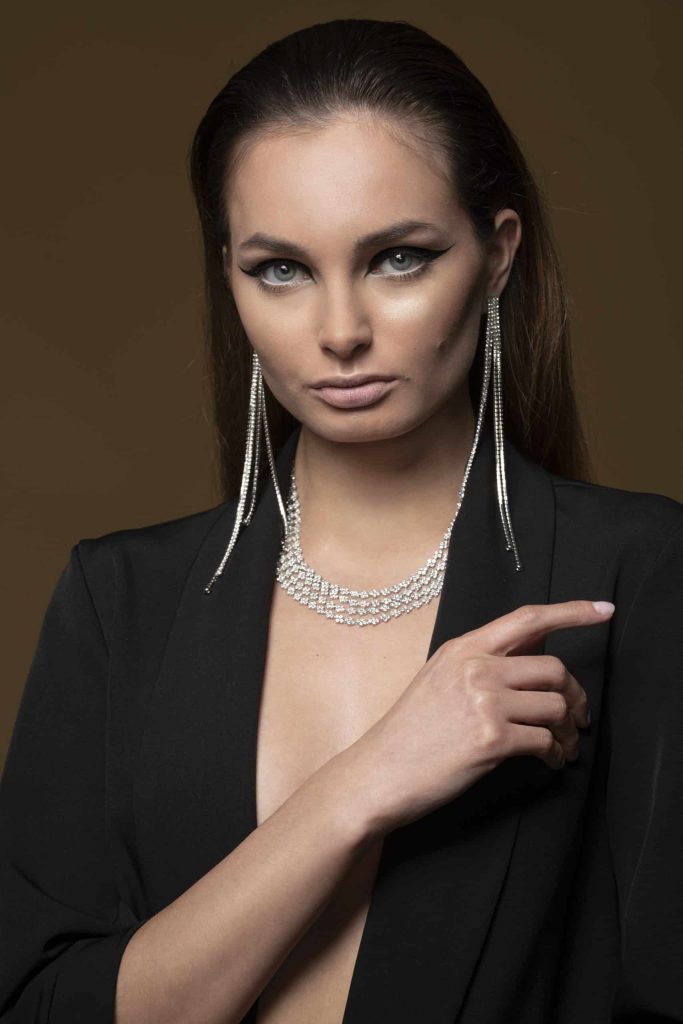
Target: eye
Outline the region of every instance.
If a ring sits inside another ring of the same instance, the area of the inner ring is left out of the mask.
[[[296,268],[301,268],[305,266],[297,261],[279,258],[261,262],[246,272],[251,274],[257,278],[257,282],[260,286],[273,290],[283,290],[297,283],[296,276]],[[262,276],[268,271],[273,271],[273,279],[267,280]]]
[[[371,274],[371,276],[400,280],[416,277],[428,269],[431,263],[451,248],[437,250],[419,247],[402,246],[384,250],[372,259],[370,267],[386,262],[392,264],[394,270],[399,269],[396,273]],[[246,274],[255,278],[258,286],[262,289],[272,292],[283,292],[298,285],[296,274],[298,268],[308,273],[305,265],[296,260],[276,258],[258,262],[252,268],[239,268]],[[264,276],[269,271],[273,272],[274,279],[268,280]]]
[[[378,262],[390,264],[390,269],[398,269],[399,273],[378,276],[388,276],[401,279],[417,275],[433,259],[440,254],[434,250],[420,249],[412,247],[402,247],[384,251],[390,255],[386,256],[384,252],[379,254],[373,261],[372,266]]]

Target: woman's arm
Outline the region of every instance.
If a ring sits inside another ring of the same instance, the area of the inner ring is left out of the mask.
[[[621,963],[612,1019],[617,1024],[636,1021],[648,1024],[683,1022],[683,526],[679,525],[657,551],[635,594],[612,665],[604,727],[608,729],[609,757],[606,790],[607,824],[617,889],[621,937]]]
[[[321,910],[369,835],[360,819],[357,800],[348,799],[354,788],[352,764],[344,765],[344,751],[321,768],[277,810],[224,859],[166,908],[147,921],[135,934],[124,953],[118,980],[116,1024],[238,1023],[284,959]]]
[[[111,1021],[117,968],[124,946],[142,921],[118,900],[105,839],[105,739],[108,657],[107,641],[88,589],[76,544],[56,584],[45,613],[14,726],[0,786],[0,1020],[13,1024],[64,1024],[76,1021]]]
[[[368,838],[349,760],[343,753],[324,766],[235,850],[166,908],[145,921],[120,901],[106,838],[106,733],[109,653],[107,637],[90,592],[76,544],[50,600],[22,696],[0,786],[0,1021],[10,1024],[143,1024],[239,1021],[300,936],[308,928]]]

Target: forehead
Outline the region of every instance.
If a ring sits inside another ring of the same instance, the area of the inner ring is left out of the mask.
[[[225,197],[227,214],[234,244],[259,229],[277,235],[312,239],[324,231],[326,238],[363,235],[370,225],[406,219],[429,221],[445,226],[464,217],[452,185],[430,148],[421,148],[419,141],[398,138],[375,121],[356,119],[340,119],[323,128],[304,132],[275,132],[246,145],[226,186]]]

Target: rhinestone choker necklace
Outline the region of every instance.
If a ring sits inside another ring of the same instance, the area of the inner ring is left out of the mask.
[[[288,526],[283,542],[275,576],[282,588],[296,600],[337,623],[362,626],[379,624],[423,606],[440,594],[445,573],[450,536],[464,496],[465,481],[461,487],[455,515],[435,552],[420,569],[398,583],[377,589],[355,590],[336,584],[323,578],[305,561],[300,545],[300,509],[294,471],[292,467],[286,513]]]

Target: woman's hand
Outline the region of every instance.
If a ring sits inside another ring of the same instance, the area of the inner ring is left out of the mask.
[[[457,796],[506,758],[517,755],[535,755],[554,769],[578,758],[579,728],[589,725],[586,693],[559,658],[532,652],[540,648],[546,634],[556,629],[603,623],[610,617],[597,611],[590,600],[576,600],[546,605],[526,605],[441,645],[424,665],[389,711],[341,755],[352,769],[356,793],[363,792],[370,830],[377,835],[406,824]]]

